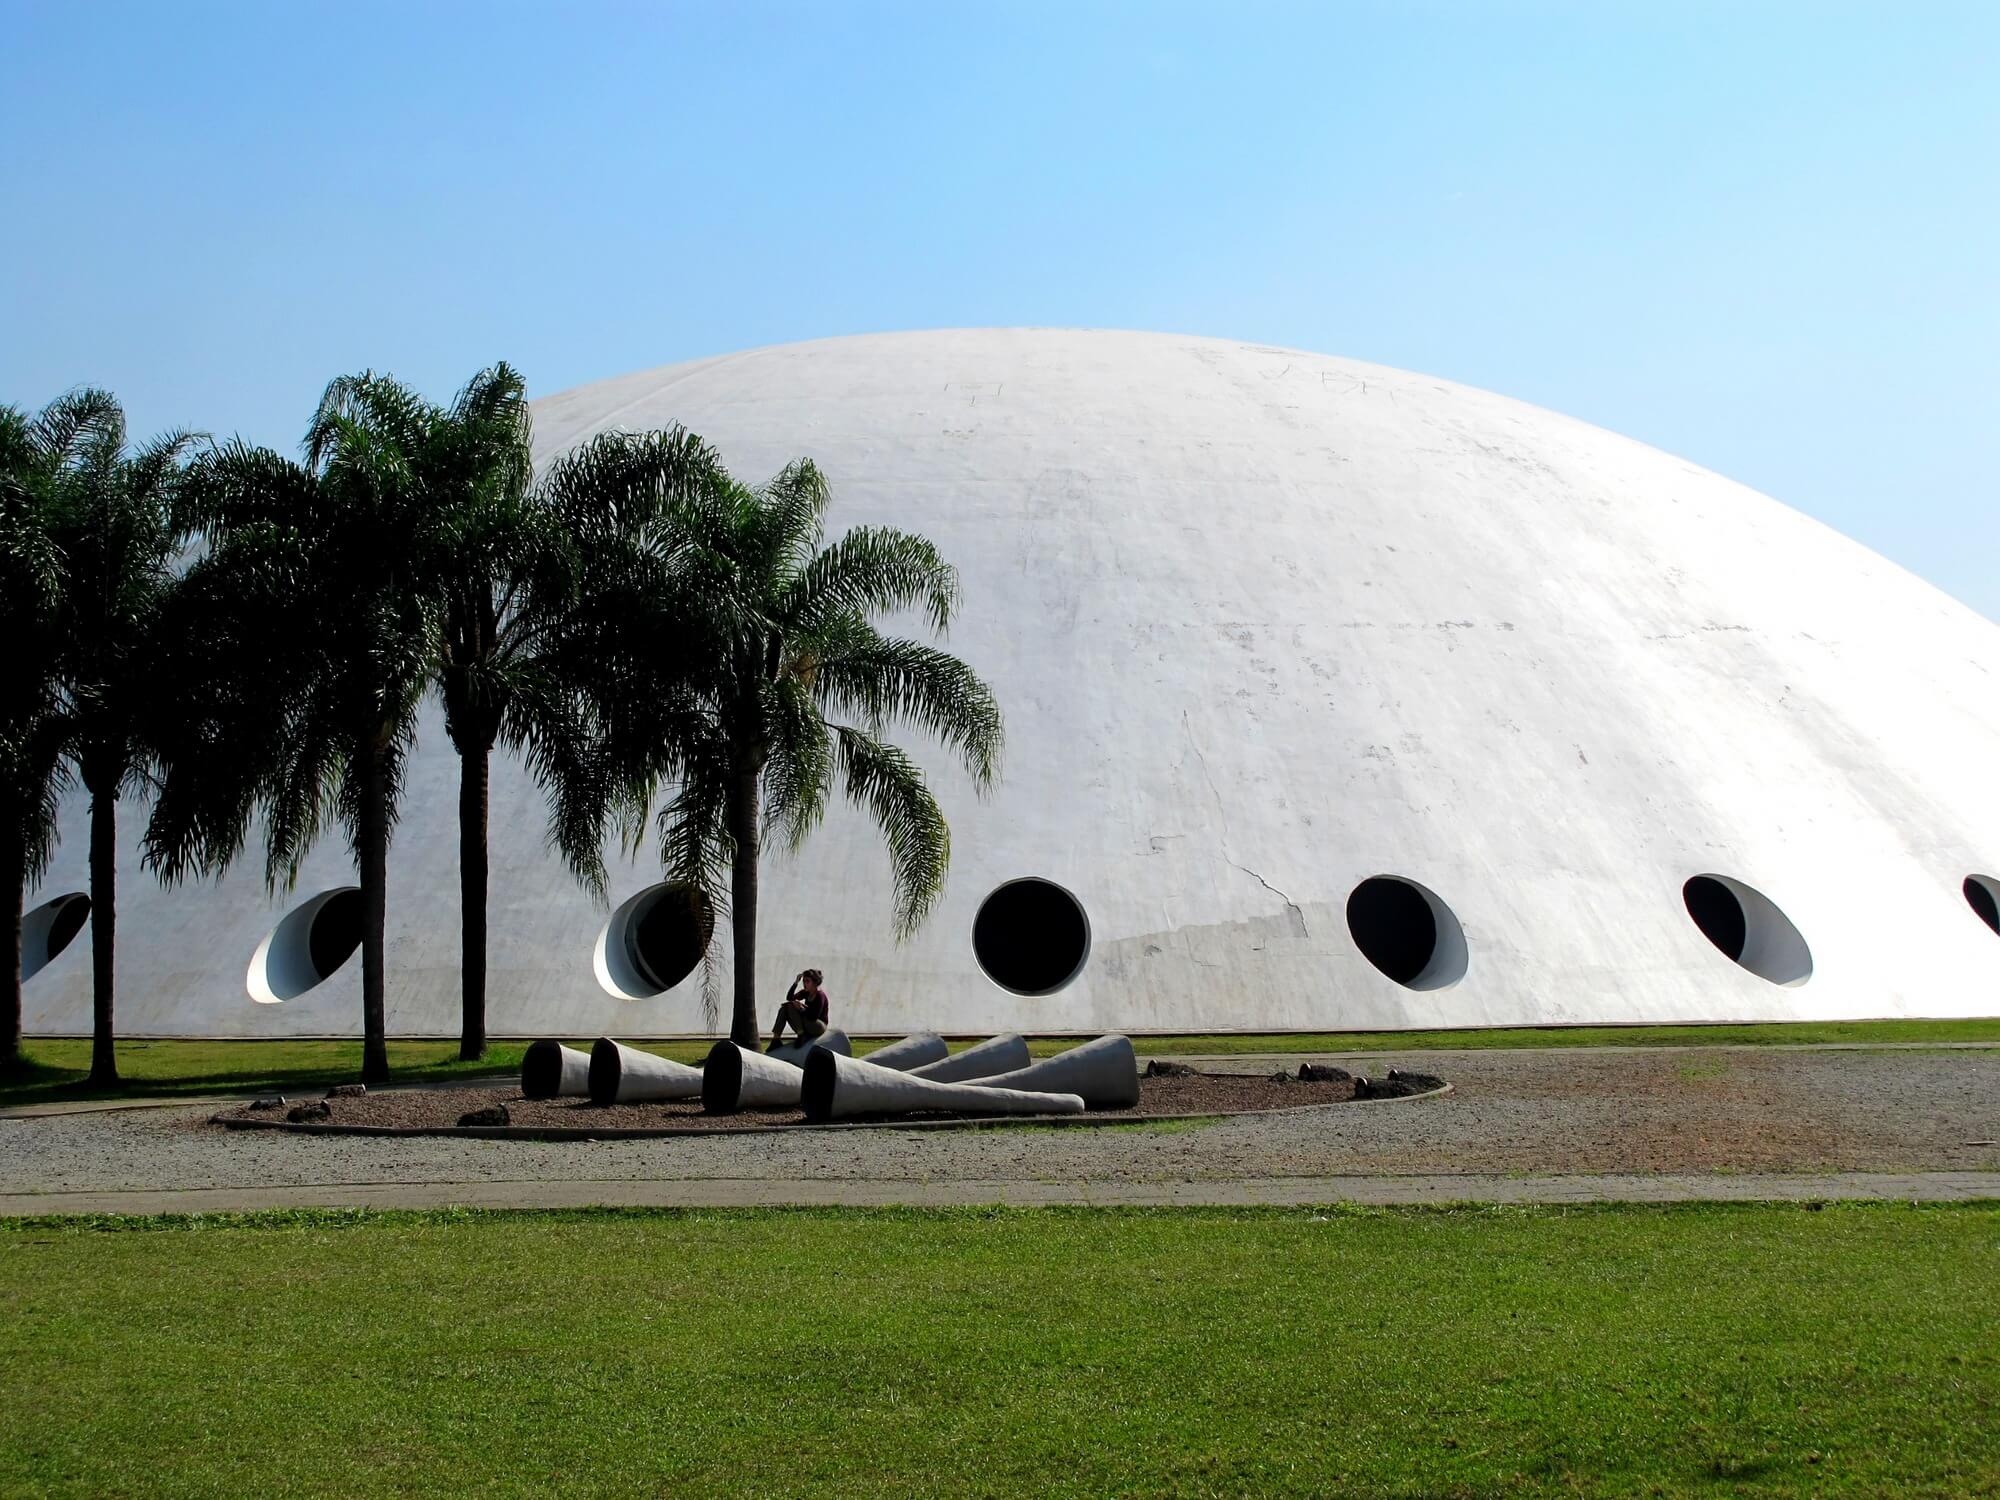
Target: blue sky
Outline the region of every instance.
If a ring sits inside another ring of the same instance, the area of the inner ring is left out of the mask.
[[[1440,374],[1558,409],[1685,455],[1819,516],[2000,619],[2000,4],[1577,3],[869,5],[97,4],[1,2],[0,400],[36,404],[81,381],[116,389],[140,431],[181,424],[292,448],[328,376],[373,366],[444,396],[480,365],[506,357],[544,394],[629,370],[766,343],[905,327],[1029,324],[1153,328],[1295,345]]]

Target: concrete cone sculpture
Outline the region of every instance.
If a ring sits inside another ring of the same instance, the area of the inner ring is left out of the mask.
[[[589,1062],[589,1094],[597,1105],[695,1098],[703,1092],[703,1071],[620,1044],[608,1038],[600,1038],[594,1045]]]
[[[724,1040],[713,1046],[701,1070],[701,1096],[705,1113],[730,1114],[746,1108],[779,1108],[799,1106],[803,1077],[800,1067],[777,1056],[751,1050]]]
[[[980,1080],[983,1087],[1073,1093],[1082,1096],[1090,1109],[1129,1108],[1139,1103],[1140,1086],[1135,1052],[1128,1038],[1111,1033],[1020,1069]]]
[[[589,1091],[591,1055],[549,1039],[532,1042],[524,1055],[520,1087],[524,1097],[533,1100],[587,1095]]]
[[[809,1121],[830,1121],[870,1115],[897,1115],[926,1111],[974,1115],[1027,1114],[1079,1114],[1086,1106],[1079,1095],[988,1088],[974,1084],[935,1082],[855,1058],[824,1051],[809,1056],[804,1068],[801,1102]]]
[[[819,1037],[773,1048],[763,1055],[797,1066],[802,1066],[806,1058],[813,1050],[824,1049],[851,1056],[852,1047],[849,1037],[843,1030],[835,1028],[822,1033]]]
[[[905,1072],[946,1059],[949,1054],[949,1047],[937,1032],[925,1031],[912,1034],[869,1053],[866,1060],[876,1066]]]
[[[913,1076],[937,1082],[971,1082],[1027,1067],[1031,1061],[1030,1051],[1024,1038],[1017,1032],[991,1038],[957,1053],[909,1070]],[[877,1061],[877,1055],[871,1055],[869,1061]]]

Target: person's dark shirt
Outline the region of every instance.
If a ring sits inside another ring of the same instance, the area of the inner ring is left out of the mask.
[[[830,1018],[829,992],[823,986],[815,993],[808,993],[802,989],[794,992],[787,998],[802,1007],[807,1015],[823,1024],[827,1023]]]

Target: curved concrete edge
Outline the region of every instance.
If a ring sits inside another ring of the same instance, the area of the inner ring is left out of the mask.
[[[1413,1103],[1453,1092],[1449,1081],[1438,1088],[1401,1098],[1341,1101],[1229,1112],[1201,1112],[1132,1116],[1103,1111],[1060,1115],[993,1115],[914,1120],[800,1122],[703,1128],[511,1126],[497,1127],[346,1125],[216,1116],[209,1122],[233,1130],[273,1130],[304,1134],[400,1137],[445,1137],[556,1142],[700,1138],[814,1131],[1002,1129],[1011,1126],[1082,1128],[1114,1126],[1139,1127],[1172,1122],[1221,1121],[1282,1114],[1314,1113],[1360,1106],[1384,1106]]]

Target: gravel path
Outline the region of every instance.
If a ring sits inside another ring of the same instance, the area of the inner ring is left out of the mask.
[[[1436,1073],[1455,1083],[1455,1093],[1429,1100],[1332,1108],[1195,1125],[1086,1130],[1018,1129],[940,1133],[885,1131],[588,1143],[305,1137],[276,1132],[227,1132],[207,1122],[213,1106],[0,1120],[0,1212],[37,1211],[18,1195],[273,1188],[301,1201],[346,1202],[368,1185],[703,1183],[935,1184],[941,1198],[958,1198],[952,1183],[1151,1187],[1172,1196],[1172,1186],[1360,1176],[1503,1177],[1519,1174],[2000,1173],[2000,1148],[1965,1144],[2000,1137],[2000,1050],[1775,1052],[1748,1048],[1669,1053],[1528,1051],[1379,1054],[1346,1065],[1375,1073],[1392,1066]]]

